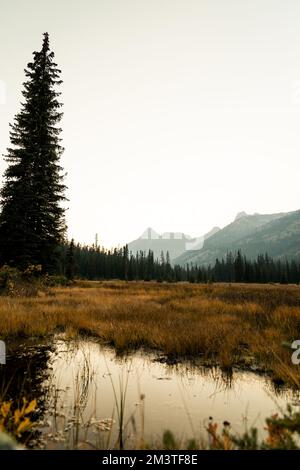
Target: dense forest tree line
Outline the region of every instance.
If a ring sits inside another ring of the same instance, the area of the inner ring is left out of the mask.
[[[129,252],[127,246],[110,250],[93,246],[82,246],[79,244],[75,245],[73,239],[70,244],[61,246],[60,262],[58,267],[60,274],[71,279],[75,277],[92,280],[103,279],[142,280],[159,280],[178,281],[183,278],[184,269],[176,266],[176,273],[171,264],[168,252],[165,257],[162,252],[160,260],[155,260],[153,252],[149,251],[147,254],[141,251],[135,255]]]
[[[61,246],[61,252],[59,270],[61,275],[66,275],[69,279],[78,278],[93,280],[110,279],[116,279],[132,281],[137,280],[151,281],[151,280],[172,282],[187,281],[192,283],[203,282],[235,282],[258,283],[300,283],[300,261],[290,260],[275,260],[266,255],[260,255],[254,260],[247,259],[240,251],[233,253],[229,252],[225,259],[216,259],[215,265],[206,267],[188,265],[184,267],[171,264],[169,254],[162,253],[160,259],[155,259],[152,250],[147,253],[141,251],[136,254],[129,253],[127,246],[110,250],[94,246],[87,246],[75,245],[72,239],[72,243]]]

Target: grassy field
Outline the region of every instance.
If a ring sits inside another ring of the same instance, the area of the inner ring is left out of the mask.
[[[292,349],[284,344],[300,338],[300,288],[297,286],[218,284],[207,285],[150,283],[136,282],[129,283],[117,282],[77,282],[71,287],[59,287],[40,292],[36,297],[22,297],[4,296],[0,297],[0,339],[38,336],[42,337],[59,332],[65,332],[67,337],[73,337],[77,335],[91,335],[99,338],[101,342],[114,346],[119,353],[130,351],[141,347],[157,350],[170,359],[194,358],[208,364],[218,364],[225,368],[235,365],[246,368],[257,367],[272,374],[276,381],[288,382],[298,387],[300,383],[300,366],[293,365],[291,361]]]

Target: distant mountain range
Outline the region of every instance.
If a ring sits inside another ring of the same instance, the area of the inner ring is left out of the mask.
[[[221,229],[215,226],[210,232],[199,237],[192,238],[192,237],[181,232],[166,232],[162,234],[159,234],[151,228],[147,228],[139,238],[127,244],[129,251],[135,254],[142,251],[147,253],[149,250],[153,251],[155,259],[160,259],[162,251],[165,257],[167,252],[169,253],[171,261],[187,251],[190,250],[196,251],[202,248],[205,240],[219,231]]]
[[[206,266],[215,264],[216,258],[226,257],[226,253],[230,251],[235,252],[239,250],[249,258],[255,258],[258,254],[267,253],[274,258],[300,258],[300,210],[294,212],[270,214],[257,214],[249,215],[244,212],[238,213],[234,221],[222,229],[215,227],[208,233],[202,236],[193,238],[183,233],[166,232],[161,235],[149,228],[136,240],[128,244],[129,250],[133,253],[152,250],[155,258],[160,259],[161,252],[169,252],[172,263],[183,265],[190,263]]]
[[[250,258],[255,258],[258,254],[267,253],[274,258],[296,258],[300,257],[300,210],[288,213],[267,214],[263,215],[259,214],[249,215],[245,213],[238,214],[234,221],[222,229],[205,241],[204,245],[200,250],[188,251],[184,252],[172,261],[181,265],[188,263],[207,266],[215,263],[216,258],[220,259],[225,256],[228,251],[236,252],[237,250],[241,250],[243,254]]]

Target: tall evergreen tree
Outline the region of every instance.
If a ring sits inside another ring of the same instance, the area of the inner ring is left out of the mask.
[[[245,271],[244,260],[243,258],[240,250],[238,250],[238,252],[234,261],[235,279],[236,282],[243,282],[244,280],[244,273]]]
[[[45,32],[41,51],[33,53],[33,61],[28,64],[25,74],[27,79],[22,93],[25,99],[21,106],[21,111],[16,116],[10,132],[11,148],[7,149],[6,160],[9,164],[5,172],[5,181],[0,193],[1,199],[0,230],[0,264],[7,263],[11,265],[23,268],[30,264],[42,264],[43,270],[52,271],[56,261],[56,251],[63,238],[65,230],[64,210],[61,206],[61,202],[65,199],[62,171],[59,162],[63,149],[60,144],[61,139],[59,137],[61,129],[57,127],[62,117],[60,110],[61,104],[58,100],[59,94],[55,88],[62,83],[60,79],[60,71],[54,61],[54,53],[50,51],[48,33]]]
[[[65,273],[66,277],[70,280],[73,280],[75,275],[76,264],[75,260],[74,251],[74,239],[72,239],[68,247],[66,254],[66,268]]]

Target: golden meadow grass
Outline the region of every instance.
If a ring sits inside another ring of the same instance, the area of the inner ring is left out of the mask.
[[[300,287],[293,286],[217,284],[209,285],[150,283],[137,282],[127,283],[119,281],[111,282],[87,282],[81,281],[70,287],[51,288],[47,293],[41,291],[37,297],[0,297],[0,334],[2,339],[37,336],[42,337],[58,332],[63,332],[70,337],[78,335],[91,335],[99,338],[101,342],[114,346],[119,353],[143,347],[157,350],[170,357],[185,358],[199,358],[212,364],[219,364],[223,367],[238,365],[245,367],[256,365],[273,373],[274,377],[300,386],[300,366],[293,365],[291,361],[292,349],[283,346],[284,341],[290,343],[296,339],[300,339]]]

